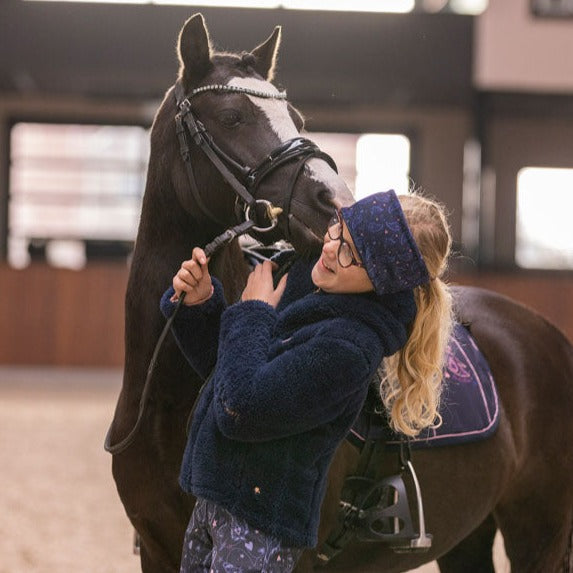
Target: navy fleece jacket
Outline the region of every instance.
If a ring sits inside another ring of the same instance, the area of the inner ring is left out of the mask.
[[[203,378],[215,369],[198,400],[180,473],[180,484],[184,490],[217,503],[252,526],[279,538],[289,546],[312,547],[316,545],[321,501],[325,492],[328,468],[336,448],[345,437],[364,402],[369,382],[382,358],[399,350],[407,341],[408,327],[415,315],[416,307],[411,290],[381,297],[372,293],[359,295],[316,293],[310,279],[311,263],[297,261],[290,270],[285,291],[276,310],[262,301],[251,300],[227,306],[220,283],[213,279],[215,289],[212,298],[200,305],[181,308],[173,326],[177,342],[191,364]],[[169,300],[174,290],[168,288],[160,305],[165,316],[172,314],[174,306]]]

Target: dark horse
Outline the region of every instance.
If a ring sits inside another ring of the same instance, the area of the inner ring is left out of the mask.
[[[334,206],[353,200],[327,158],[310,142],[300,137],[301,118],[270,82],[280,39],[280,29],[248,55],[213,54],[203,19],[199,14],[187,21],[179,37],[180,75],[175,88],[168,91],[154,121],[148,179],[126,298],[126,350],[123,386],[107,440],[113,454],[113,473],[124,508],[140,537],[142,571],[156,573],[177,571],[183,535],[195,500],[181,492],[176,479],[184,446],[186,421],[201,383],[168,335],[148,386],[145,375],[164,322],[158,310],[158,300],[180,264],[196,245],[203,245],[245,216],[257,218],[257,227],[270,227],[260,206],[235,194],[246,189],[282,208],[276,227],[264,234],[253,233],[268,242],[286,237],[302,253],[316,250]],[[573,348],[561,333],[543,318],[506,298],[475,288],[458,288],[454,291],[461,321],[467,323],[491,367],[499,389],[501,420],[496,434],[488,440],[472,444],[416,451],[414,460],[424,499],[427,528],[433,535],[433,547],[426,553],[398,554],[382,543],[352,541],[326,568],[347,572],[405,571],[437,558],[442,572],[492,572],[492,543],[499,528],[514,571],[544,573],[572,570],[573,483]],[[340,446],[331,467],[327,492],[322,509],[319,539],[324,540],[335,524],[343,480],[357,469],[358,451],[346,441]],[[222,280],[229,300],[237,299],[249,270],[235,240],[213,257],[211,268]],[[314,550],[307,551],[296,570],[311,571],[319,567]],[[394,455],[384,459],[382,475],[393,475],[399,470]],[[211,142],[216,158],[212,161],[197,145],[201,137]],[[185,140],[180,117],[192,109]],[[184,157],[190,156],[192,167],[186,167],[179,150],[182,142]],[[217,157],[223,168],[215,169]]]

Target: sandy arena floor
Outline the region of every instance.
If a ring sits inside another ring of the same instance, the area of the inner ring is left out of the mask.
[[[135,573],[140,571],[138,558],[132,554],[133,531],[117,495],[111,473],[111,456],[103,450],[104,437],[111,419],[122,375],[117,371],[26,369],[0,367],[0,573]],[[416,573],[437,573],[435,563],[416,569]],[[497,572],[510,571],[501,558]]]

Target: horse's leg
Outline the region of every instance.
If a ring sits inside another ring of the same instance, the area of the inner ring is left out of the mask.
[[[497,525],[492,515],[489,515],[477,529],[447,553],[438,559],[439,568],[441,573],[495,573],[492,554],[493,544],[497,529]]]
[[[512,456],[513,442],[505,414],[502,409],[500,427],[495,435],[487,440],[460,446],[413,451],[413,461],[422,491],[427,530],[433,535],[433,545],[427,553],[395,553],[387,544],[353,541],[338,555],[332,560],[327,569],[341,573],[397,573],[411,570],[446,554],[468,538],[458,551],[458,563],[462,563],[464,552],[469,556],[473,542],[483,556],[486,552],[485,546],[489,543],[483,571],[491,571],[493,528],[488,520],[483,526],[494,507],[501,491],[510,481],[515,462]],[[389,451],[383,456],[383,475],[394,475],[400,473],[400,461],[398,453]],[[353,472],[357,455],[347,451],[341,457],[348,457],[347,465],[332,466],[329,478],[333,479],[333,473],[347,475]],[[328,492],[321,516],[321,523],[329,521],[332,528],[334,520],[325,510],[329,501]],[[454,569],[456,553],[450,557],[452,564],[449,571],[466,572],[465,567]],[[474,571],[481,571],[478,567],[482,557],[473,557],[467,562],[475,565]],[[310,571],[307,560],[296,573]],[[489,526],[491,533],[484,535]]]
[[[173,573],[178,572],[184,533],[194,500],[182,491],[177,480],[186,439],[185,432],[186,421],[192,404],[188,394],[194,388],[189,367],[171,339],[167,339],[160,359],[162,370],[153,380],[152,390],[147,401],[145,418],[132,443],[124,450],[114,454],[112,468],[119,495],[129,518],[139,535],[142,572],[147,573]],[[130,403],[124,396],[129,392],[124,392],[118,404],[113,429],[112,443],[116,443],[130,432],[133,426],[137,409],[137,398]],[[189,390],[179,390],[170,382],[175,375],[188,375]],[[129,380],[133,380],[135,375],[129,371]],[[145,375],[139,373],[140,380]]]
[[[557,573],[573,571],[572,539],[573,533],[573,499],[562,497],[558,489],[542,488],[520,498],[515,498],[509,503],[501,506],[496,512],[496,517],[504,538],[505,548],[513,570],[522,573],[531,573],[546,572]]]
[[[528,441],[528,449],[511,484],[499,501],[494,511],[494,515],[504,539],[506,552],[512,566],[512,570],[521,573],[572,571],[571,541],[573,522],[573,456],[570,443],[573,432],[571,413],[573,406],[573,380],[564,378],[561,370],[568,360],[561,360],[555,347],[554,360],[557,372],[553,370],[548,361],[543,363],[547,376],[543,380],[541,376],[542,372],[533,375],[530,384],[536,391],[530,398],[530,405],[527,414],[527,432],[522,432]],[[573,353],[569,353],[570,367],[567,372],[573,373]],[[555,383],[560,385],[559,392],[552,387]]]
[[[174,416],[170,420],[159,412],[150,412],[153,419],[155,429],[148,432],[146,427],[133,444],[124,452],[114,455],[113,464],[113,471],[121,498],[129,518],[140,537],[140,559],[143,573],[174,573],[178,572],[185,527],[191,510],[192,499],[182,492],[176,481],[180,458],[180,444],[170,448],[164,443],[157,444],[157,435],[152,435],[152,432],[160,433],[156,426],[172,425]]]
[[[538,315],[506,299],[478,289],[461,289],[457,291],[461,308],[482,351],[488,360],[497,382],[501,402],[507,414],[515,444],[514,458],[515,464],[511,479],[501,489],[493,514],[504,539],[506,552],[513,570],[522,573],[556,573],[571,567],[570,562],[571,529],[573,522],[573,456],[571,452],[571,437],[573,433],[573,349],[562,333]]]

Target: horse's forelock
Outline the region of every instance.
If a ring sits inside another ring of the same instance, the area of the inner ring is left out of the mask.
[[[218,52],[213,54],[210,65],[205,74],[198,76],[190,76],[186,74],[184,69],[180,72],[180,77],[183,81],[185,91],[188,93],[195,89],[204,85],[215,84],[226,84],[232,78],[238,75],[245,75],[244,68],[241,64],[241,58],[234,54],[223,52]]]
[[[269,78],[261,76],[257,68],[256,56],[249,52],[245,52],[238,54],[227,52],[215,52],[211,58],[212,67],[209,74],[201,79],[201,84],[210,83],[228,83],[224,80],[234,77],[250,77],[259,79],[263,81],[270,81]]]

